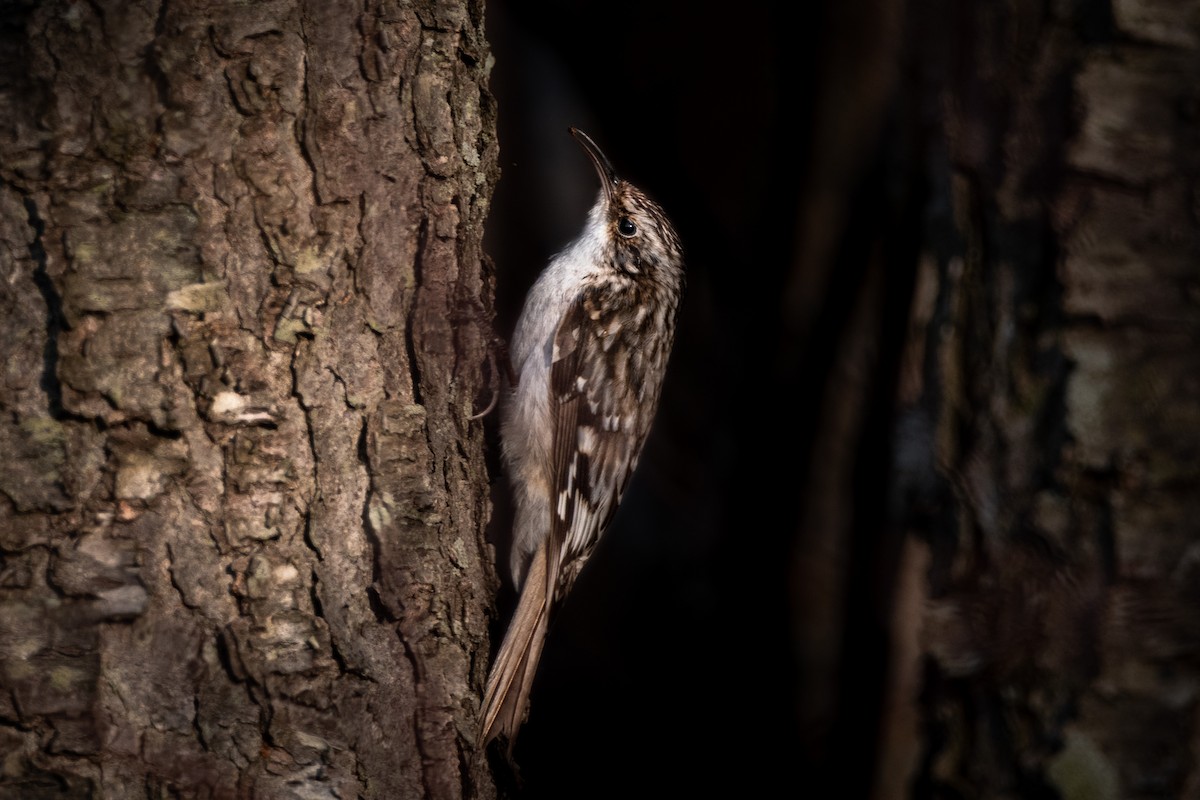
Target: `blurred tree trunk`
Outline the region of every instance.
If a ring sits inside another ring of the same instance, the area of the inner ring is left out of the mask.
[[[923,576],[928,594],[923,617],[900,625],[922,632],[923,659],[906,666],[924,669],[919,751],[893,730],[890,753],[907,750],[914,797],[1167,798],[1200,795],[1198,692],[1200,688],[1200,492],[1200,282],[1200,218],[1196,206],[1200,174],[1200,6],[1140,0],[1105,3],[934,4],[918,8],[909,41],[917,41],[915,98],[931,134],[925,156],[930,192],[901,400],[897,472],[911,530],[923,544],[907,569]],[[901,770],[878,796],[903,796],[906,779]]]
[[[492,289],[481,251],[482,224],[498,171],[481,1],[347,4],[310,0],[218,4],[147,2],[9,2],[0,21],[0,454],[0,797],[490,797],[495,792],[472,747],[476,707],[486,664],[487,611],[494,581],[482,534],[489,511],[481,422],[468,417],[486,403]]]

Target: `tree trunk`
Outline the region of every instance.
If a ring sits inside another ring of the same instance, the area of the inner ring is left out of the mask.
[[[1200,41],[1195,2],[1189,19],[1174,3],[1120,0],[1109,3],[933,4],[918,21],[923,107],[929,111],[931,202],[918,280],[909,361],[902,386],[901,483],[909,502],[908,521],[929,555],[911,560],[911,570],[927,564],[928,607],[924,617],[924,751],[913,767],[917,797],[1194,798],[1200,791],[1196,695],[1200,632],[1195,611],[1200,585],[1200,495],[1196,491],[1200,445],[1200,324],[1196,284],[1200,229],[1196,208]]]
[[[481,1],[353,4],[306,0],[220,4],[110,1],[8,4],[0,29],[0,352],[4,371],[0,391],[0,558],[0,797],[491,797],[495,792],[473,745],[494,574],[482,534],[490,511],[481,422],[470,417],[486,403],[492,288],[481,250],[482,225],[498,170]]]

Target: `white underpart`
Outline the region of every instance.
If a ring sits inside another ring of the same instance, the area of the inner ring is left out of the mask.
[[[553,490],[551,455],[554,426],[551,416],[549,382],[554,340],[559,323],[577,296],[579,287],[601,273],[595,265],[603,262],[603,231],[606,224],[604,198],[602,194],[590,212],[582,235],[552,260],[529,292],[510,345],[510,358],[519,383],[506,399],[502,411],[502,431],[503,453],[516,496],[516,505],[510,566],[515,584],[520,587],[530,556],[549,531]],[[565,507],[566,496],[554,499],[560,508]]]

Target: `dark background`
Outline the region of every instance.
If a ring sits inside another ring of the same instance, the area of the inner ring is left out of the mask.
[[[905,137],[866,118],[863,130],[835,131],[817,108],[834,108],[832,123],[854,125],[855,87],[844,92],[847,42],[822,4],[643,2],[497,2],[488,3],[488,35],[496,59],[491,82],[498,104],[502,175],[489,224],[489,252],[496,261],[499,332],[510,335],[525,292],[554,253],[578,233],[599,188],[593,168],[566,129],[571,124],[590,132],[621,174],[658,199],[684,241],[689,285],[658,418],[617,519],[554,621],[515,755],[528,796],[554,798],[700,795],[773,796],[778,785],[790,796],[865,796],[870,788],[886,654],[880,608],[886,607],[893,540],[884,515],[895,365],[906,319],[915,233],[903,233],[903,196],[916,191],[894,153]],[[824,387],[836,365],[870,252],[885,240],[899,263],[887,279],[893,292],[877,323],[894,334],[880,353],[878,411],[845,445],[857,450],[852,492],[858,507],[844,575],[822,587],[797,584],[828,567],[806,562],[800,534],[820,458],[815,449],[829,397]],[[816,266],[803,235],[821,222],[813,204],[818,195],[848,210],[849,224],[820,231],[825,255]],[[841,639],[829,652],[812,652],[804,634],[805,621],[833,613],[844,621]],[[507,485],[497,466],[493,537],[504,547]],[[815,142],[841,137],[842,173],[813,168],[832,156]],[[496,642],[513,600],[504,596]]]

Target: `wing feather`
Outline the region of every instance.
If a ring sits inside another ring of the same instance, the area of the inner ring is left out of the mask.
[[[578,445],[580,424],[586,424],[590,411],[586,402],[588,375],[584,374],[582,357],[588,321],[582,298],[575,302],[564,316],[555,334],[550,371],[551,408],[554,419],[551,482],[553,496],[549,538],[549,559],[552,563],[547,570],[547,599],[559,596],[559,572],[566,559],[566,543],[570,530],[577,521],[587,519],[587,499],[581,496],[581,476],[588,471],[588,464],[582,463]]]
[[[631,410],[641,411],[636,385],[629,380],[629,349],[620,343],[614,347],[614,334],[621,329],[602,313],[598,293],[584,292],[564,316],[554,337],[550,375],[551,407],[554,418],[552,477],[553,497],[550,527],[550,559],[559,563],[547,570],[558,583],[556,590],[559,597],[567,591],[613,517],[633,466],[646,427],[622,416]]]

